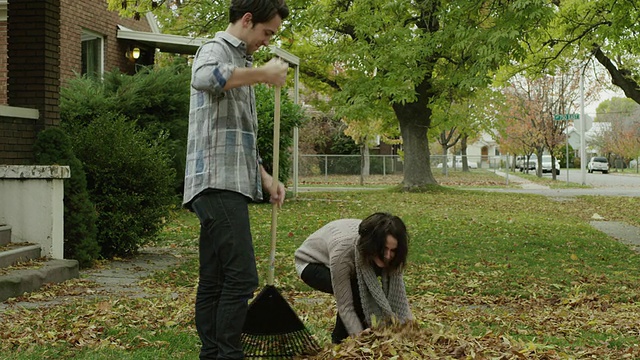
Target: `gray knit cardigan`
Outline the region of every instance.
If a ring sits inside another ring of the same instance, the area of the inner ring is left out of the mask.
[[[362,304],[368,326],[372,326],[372,316],[379,322],[387,321],[393,318],[401,322],[412,319],[411,313],[401,272],[390,272],[383,271],[381,278],[382,286],[378,280],[374,270],[371,266],[355,266],[360,262],[356,255],[356,244],[359,238],[358,229],[361,219],[343,219],[330,222],[309,236],[295,252],[295,260],[297,272],[301,274],[305,266],[310,263],[321,263],[330,268],[334,294],[338,312],[349,335],[356,335],[364,329],[355,311],[350,282],[351,276],[357,276]]]

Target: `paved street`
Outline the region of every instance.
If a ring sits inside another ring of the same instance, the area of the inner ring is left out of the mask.
[[[596,173],[590,174],[585,171],[585,184],[593,187],[591,188],[553,189],[533,183],[518,176],[519,173],[510,172],[508,175],[503,172],[496,172],[496,174],[504,176],[511,183],[520,183],[522,188],[484,189],[487,191],[504,192],[530,193],[556,197],[563,197],[583,195],[624,196],[640,197],[640,174],[623,174],[612,172],[606,174]],[[571,183],[582,184],[582,175],[580,169],[570,169],[568,178]],[[567,174],[566,169],[561,169],[560,175],[557,178],[558,181],[567,181]],[[550,178],[552,174],[545,174],[542,176]]]
[[[591,174],[585,171],[585,184],[596,187],[621,187],[640,188],[640,174],[630,173],[617,173],[613,170],[607,174],[604,174],[597,172]],[[582,175],[580,169],[570,169],[568,173],[568,181],[579,184],[582,184]],[[561,169],[561,174],[556,178],[560,181],[567,182],[567,173],[566,169]],[[544,177],[551,177],[551,174],[545,174]]]

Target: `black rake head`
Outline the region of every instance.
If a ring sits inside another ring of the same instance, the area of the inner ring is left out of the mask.
[[[315,339],[307,329],[291,307],[274,286],[268,285],[259,293],[249,306],[247,316],[241,337],[245,357],[269,359],[281,359],[304,355],[312,355],[319,352],[320,348]]]

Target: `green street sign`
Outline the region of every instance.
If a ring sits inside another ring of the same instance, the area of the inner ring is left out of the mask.
[[[575,120],[579,120],[580,116],[580,114],[576,114],[555,114],[554,117],[554,121],[560,121]]]

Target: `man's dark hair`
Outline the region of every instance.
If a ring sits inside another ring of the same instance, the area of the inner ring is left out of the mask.
[[[253,18],[253,24],[264,23],[270,21],[278,14],[283,21],[289,14],[289,10],[284,0],[232,0],[229,10],[229,19],[231,24],[242,18],[245,13],[251,13]]]
[[[386,213],[379,212],[369,216],[362,221],[359,227],[359,231],[360,239],[357,245],[357,251],[360,252],[363,262],[367,264],[371,263],[376,256],[383,260],[386,247],[386,240],[388,235],[392,235],[397,241],[397,247],[395,251],[395,255],[388,265],[390,271],[401,269],[405,266],[408,253],[408,238],[409,238],[405,224],[399,217]]]

